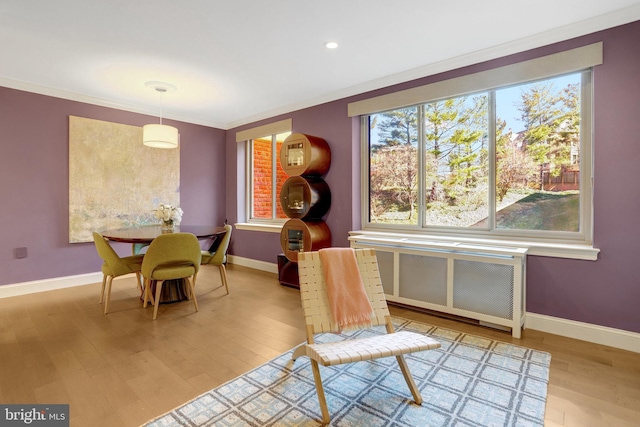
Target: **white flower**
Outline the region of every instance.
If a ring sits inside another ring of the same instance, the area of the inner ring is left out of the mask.
[[[183,213],[182,209],[168,204],[160,204],[154,212],[156,218],[163,221],[167,221],[172,220],[175,222],[181,222]]]

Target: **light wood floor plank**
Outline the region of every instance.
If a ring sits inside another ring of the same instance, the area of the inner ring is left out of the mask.
[[[152,321],[152,308],[143,309],[133,276],[114,280],[109,314],[105,316],[99,303],[100,283],[48,292],[0,299],[0,400],[4,403],[69,403],[72,426],[120,427],[136,426],[244,373],[303,342],[305,334],[298,290],[279,285],[276,275],[238,266],[228,265],[230,296],[223,293],[217,267],[202,267],[196,287],[200,312],[196,313],[190,301],[160,306],[157,321]],[[640,355],[526,329],[521,340],[514,339],[507,333],[392,306],[392,314],[475,335],[549,352],[552,356],[549,390],[545,423],[546,427],[637,426],[640,418]]]

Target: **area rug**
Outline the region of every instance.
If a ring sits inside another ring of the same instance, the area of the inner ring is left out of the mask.
[[[421,406],[412,403],[411,394],[394,357],[329,367],[320,367],[333,426],[379,426],[402,427],[448,426],[463,427],[494,426],[543,426],[550,359],[550,354],[405,319],[394,317],[393,322],[397,330],[408,330],[426,334],[441,342],[442,348],[407,355],[406,359],[424,400]],[[292,362],[292,350],[239,377],[201,395],[189,402],[145,424],[146,427],[175,426],[320,426],[321,415],[309,360],[304,356]],[[317,343],[384,333],[384,328],[374,328],[350,333],[317,335]]]

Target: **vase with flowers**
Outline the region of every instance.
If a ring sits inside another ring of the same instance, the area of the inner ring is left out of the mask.
[[[167,232],[173,231],[175,226],[180,223],[182,218],[183,212],[181,208],[173,206],[169,204],[160,204],[154,212],[157,219],[161,220],[162,231]]]

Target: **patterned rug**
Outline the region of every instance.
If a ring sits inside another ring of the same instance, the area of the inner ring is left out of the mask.
[[[486,426],[543,426],[550,359],[550,354],[400,318],[394,317],[393,322],[397,330],[403,329],[427,334],[441,342],[442,348],[405,356],[424,401],[420,407],[412,402],[411,394],[394,357],[320,368],[330,413],[332,426],[390,426],[394,427],[439,426],[471,427]],[[309,360],[303,356],[293,364],[290,351],[227,383],[205,393],[191,401],[147,423],[145,427],[174,426],[320,426],[321,415]],[[317,335],[317,342],[324,342],[351,337],[385,333],[382,327],[349,333]]]

